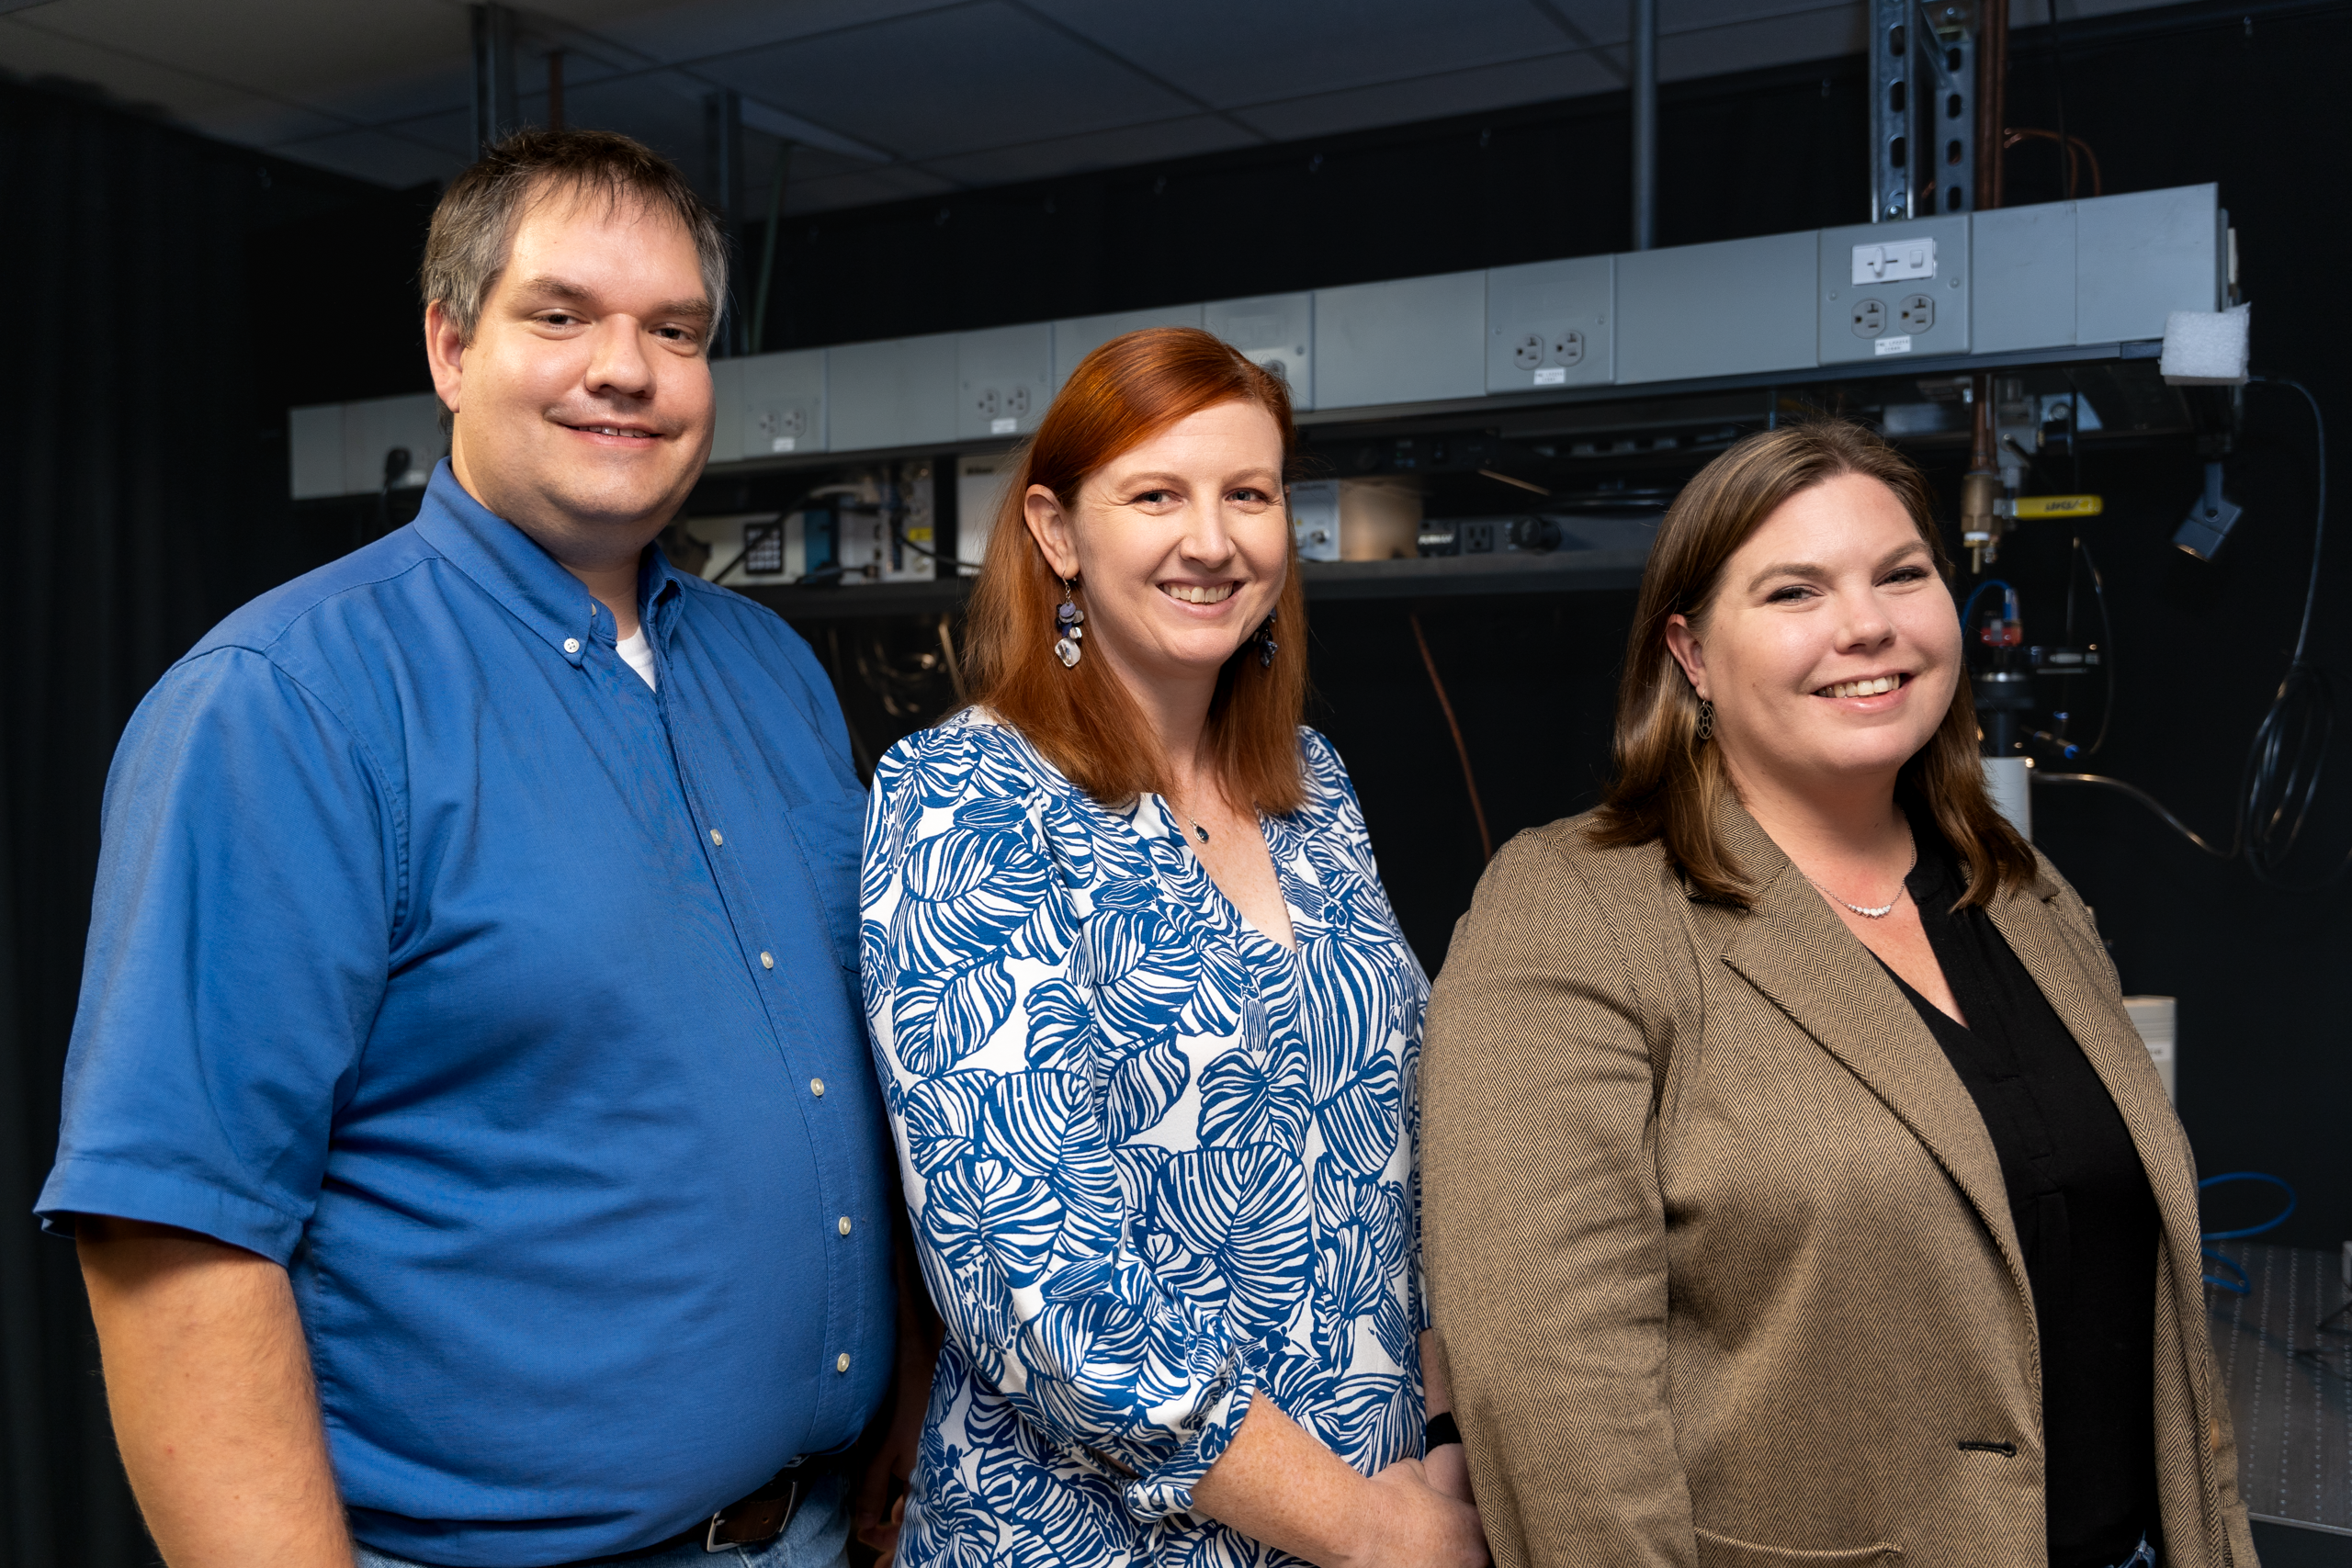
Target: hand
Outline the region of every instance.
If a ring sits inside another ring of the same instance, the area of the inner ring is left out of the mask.
[[[1370,1480],[1375,1508],[1365,1521],[1363,1539],[1354,1560],[1369,1568],[1487,1568],[1490,1559],[1476,1510],[1469,1504],[1435,1488],[1423,1461],[1405,1458],[1388,1466]]]
[[[1427,1481],[1434,1489],[1461,1502],[1475,1505],[1464,1446],[1457,1442],[1445,1444],[1430,1451],[1422,1462]]]

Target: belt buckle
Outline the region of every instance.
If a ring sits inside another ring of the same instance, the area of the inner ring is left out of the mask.
[[[763,1545],[782,1535],[796,1515],[803,1483],[796,1480],[789,1483],[777,1529],[758,1542],[722,1541],[718,1539],[718,1532],[727,1520],[728,1509],[723,1508],[713,1513],[706,1527],[702,1548],[707,1555],[725,1552],[739,1545],[756,1544]]]

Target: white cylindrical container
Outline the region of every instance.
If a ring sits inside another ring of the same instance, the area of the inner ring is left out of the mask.
[[[2159,1074],[2169,1100],[2177,1104],[2177,998],[2167,996],[2137,996],[2123,998],[2127,1011]]]
[[[1996,807],[2029,841],[2032,836],[2031,805],[2030,790],[2030,761],[2021,757],[1999,757],[1984,759],[1984,778]]]

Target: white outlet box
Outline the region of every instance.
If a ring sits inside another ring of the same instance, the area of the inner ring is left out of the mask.
[[[1855,286],[1937,276],[1937,250],[1935,239],[1922,236],[1887,243],[1868,243],[1852,245],[1851,281]]]

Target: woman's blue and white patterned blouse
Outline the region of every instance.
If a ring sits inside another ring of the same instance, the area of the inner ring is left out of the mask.
[[[1428,985],[1382,891],[1358,804],[1338,757],[1320,735],[1302,730],[1308,801],[1262,826],[1294,927],[1295,953],[1247,924],[1207,876],[1157,795],[1114,813],[1079,791],[1012,730],[969,711],[896,746],[877,768],[867,828],[862,898],[864,989],[926,1280],[950,1333],[936,1371],[900,1551],[910,1567],[1275,1562],[1283,1555],[1188,1514],[1192,1493],[1261,1392],[1363,1473],[1420,1450],[1416,1072]]]

